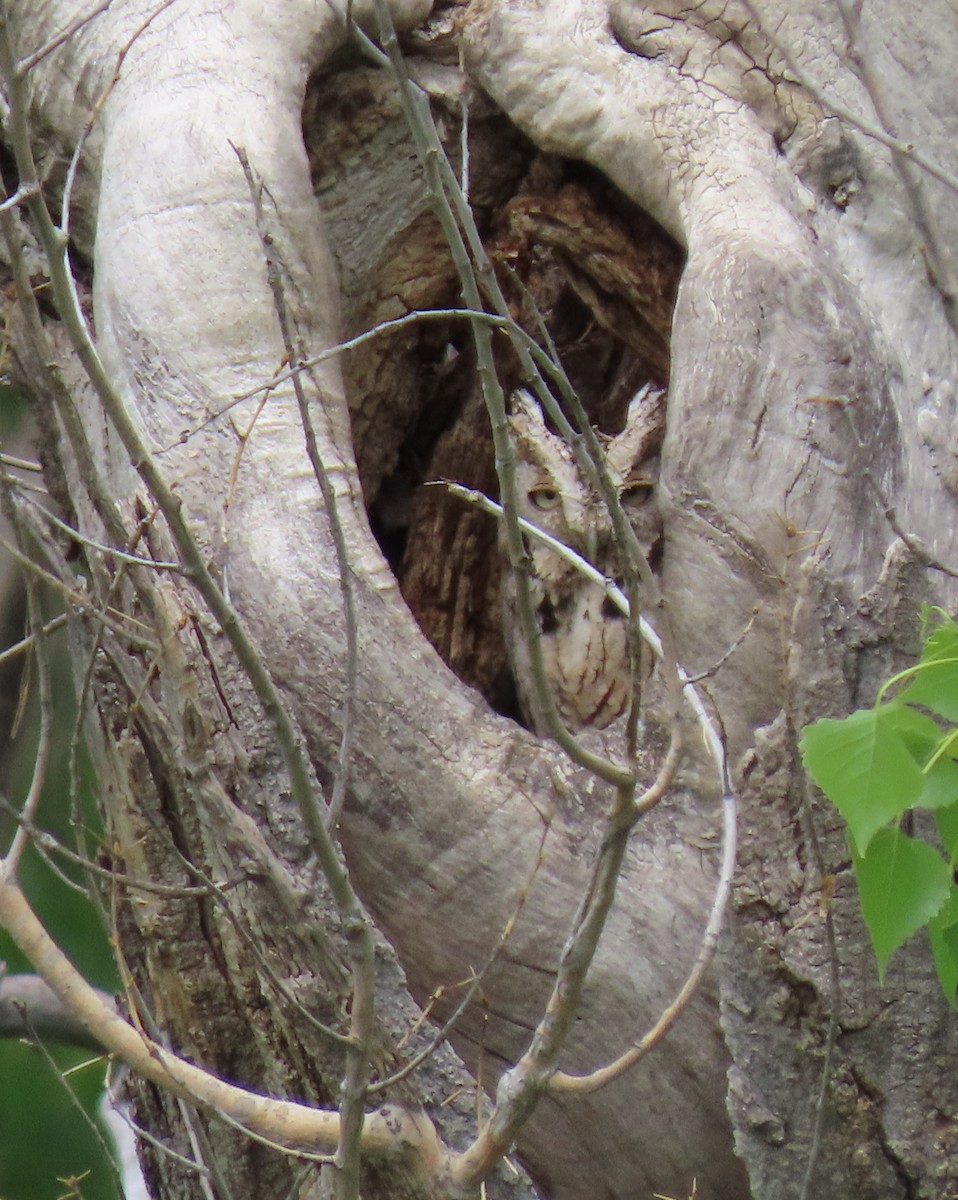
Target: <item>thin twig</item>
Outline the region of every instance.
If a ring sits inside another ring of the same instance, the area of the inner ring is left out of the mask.
[[[550,827],[548,821],[544,826],[536,858],[528,878],[518,892],[513,909],[505,923],[487,960],[469,980],[464,996],[425,1048],[394,1073],[370,1086],[369,1093],[385,1090],[408,1077],[443,1044],[474,997],[485,976],[500,956],[519,920],[535,878],[543,862],[545,845]]]
[[[0,204],[0,214],[7,214],[18,207],[23,204],[36,193],[36,187],[32,185],[27,186],[20,186],[15,193],[1,203]]]
[[[731,889],[735,865],[737,838],[737,807],[734,795],[727,793],[723,797],[723,836],[721,866],[709,917],[693,967],[675,998],[661,1013],[653,1026],[643,1038],[613,1062],[584,1076],[556,1072],[548,1083],[551,1091],[587,1094],[598,1090],[633,1067],[657,1046],[683,1013],[697,991],[716,952]]]
[[[755,606],[749,618],[734,639],[723,652],[719,658],[706,667],[694,674],[688,676],[686,682],[690,684],[696,684],[714,677],[744,643],[750,633],[761,610],[758,606]]]
[[[32,648],[34,638],[31,634],[0,652],[0,665]],[[43,627],[43,634],[48,635],[62,628],[66,623],[68,618],[64,613],[47,622]]]
[[[334,1160],[334,1195],[337,1200],[358,1200],[360,1179],[360,1148],[370,1070],[370,1051],[375,1021],[375,978],[374,945],[368,922],[354,899],[344,923],[351,974],[350,1032],[346,1050],[346,1065],[340,1100],[340,1136]],[[337,558],[346,637],[346,686],[343,704],[343,722],[337,766],[325,820],[326,829],[333,832],[346,798],[353,738],[358,663],[356,615],[351,563],[338,508],[337,496],[321,454],[301,374],[293,374],[292,383],[305,436],[308,457],[321,492]],[[243,147],[232,146],[244,172],[256,216],[256,224],[267,265],[267,275],[288,361],[300,362],[306,356],[298,337],[294,337],[286,304],[284,278],[288,271],[275,234],[269,229],[262,201],[267,188],[256,176]],[[313,382],[322,395],[316,377]]]
[[[110,1173],[118,1200],[123,1200],[124,1193],[122,1180],[111,1149],[108,1145],[98,1124],[92,1118],[68,1080],[68,1074],[62,1070],[49,1051],[42,1037],[31,1020],[29,1011],[23,1010],[22,1017],[24,1025],[33,1047],[40,1055],[53,1076],[66,1092],[70,1106],[74,1110],[82,1125],[85,1125],[104,1162]],[[83,1068],[96,1064],[102,1065],[102,1056],[79,1065]],[[68,1073],[72,1074],[80,1068],[75,1067]]]
[[[113,0],[101,0],[101,3],[89,12],[78,17],[67,25],[39,48],[24,58],[18,61],[16,65],[18,72],[24,75],[28,73],[47,56],[64,44],[76,33],[86,25],[109,8]]]
[[[33,633],[32,650],[37,669],[39,712],[39,730],[31,780],[20,810],[23,820],[33,823],[41,798],[50,756],[53,717],[49,654],[40,607],[37,580],[27,576],[26,587],[28,617]],[[6,857],[7,869],[13,877],[16,873],[20,858],[30,838],[21,824],[15,832]],[[22,545],[23,533],[18,511],[11,505],[7,494],[7,508],[17,525],[18,536]]]
[[[313,1108],[306,1104],[260,1095],[227,1082],[168,1051],[165,1047],[144,1036],[110,1008],[63,954],[35,914],[8,871],[5,861],[0,859],[0,922],[57,996],[77,1015],[103,1047],[155,1085],[191,1102],[197,1102],[238,1123],[243,1130],[293,1152],[331,1149],[338,1143],[339,1113]],[[363,1148],[379,1156],[398,1152],[422,1156],[425,1169],[435,1168],[442,1152],[432,1126],[422,1114],[413,1115],[389,1106],[368,1115],[362,1133]]]
[[[201,431],[220,420],[236,407],[250,400],[269,393],[298,374],[325,363],[378,337],[418,323],[464,319],[484,321],[494,328],[505,328],[509,322],[493,314],[465,308],[444,308],[440,309],[416,310],[399,317],[379,322],[375,326],[305,359],[284,366],[267,381],[232,396],[223,406],[192,428],[183,431],[177,439],[156,451],[159,457],[175,447],[184,444]]]
[[[470,193],[470,154],[469,139],[470,125],[469,90],[465,86],[460,93],[460,132],[459,143],[460,149],[461,171],[459,186],[464,199],[469,203]],[[459,45],[459,64],[460,76],[465,79],[466,75],[463,51],[463,45],[460,38]]]
[[[753,21],[776,51],[780,54],[793,78],[835,116],[857,128],[862,133],[894,152],[908,158],[930,175],[953,191],[958,192],[958,177],[922,152],[913,142],[900,139],[884,128],[871,122],[836,99],[801,66],[790,49],[770,27],[753,0],[741,0]]]
[[[0,453],[0,462],[4,467],[32,472],[33,473],[42,473],[42,468],[40,464],[33,460],[24,459],[5,453]]]
[[[76,587],[71,574],[67,572],[70,582],[62,579],[5,539],[0,538],[0,547],[18,563],[28,575],[34,576],[57,592],[70,608],[94,613],[102,623],[115,631],[123,629],[131,645],[156,651],[155,643],[145,636],[146,627],[140,620],[116,608],[100,609],[86,592]],[[42,527],[35,522],[30,525],[32,534],[38,542],[42,542]],[[22,508],[21,513],[24,518],[33,518],[29,508]],[[25,642],[31,645],[34,640],[30,637],[19,643],[14,649],[22,648]],[[49,557],[51,553],[51,545],[48,541],[43,543]]]
[[[175,561],[165,561],[134,555],[86,536],[68,523],[62,520],[42,505],[34,501],[29,497],[23,497],[43,519],[70,537],[74,541],[127,564],[140,566],[148,569],[166,571],[172,573],[182,573],[183,569],[181,564]]]
[[[91,858],[67,847],[58,838],[24,818],[1,794],[0,807],[16,822],[24,828],[36,850],[52,870],[58,870],[52,859],[60,858],[110,883],[132,891],[178,899],[193,899],[214,896],[232,890],[250,879],[246,873],[220,883],[206,882],[196,886],[164,884],[132,876],[125,872],[101,866]],[[69,877],[61,874],[61,878],[69,882]]]
[[[165,1140],[157,1137],[144,1127],[140,1125],[131,1117],[126,1104],[117,1104],[114,1100],[113,1108],[137,1139],[141,1139],[154,1148],[158,1154],[163,1155],[184,1168],[201,1176],[208,1175],[208,1168],[180,1154],[167,1144]],[[114,1093],[113,1089],[114,1085],[110,1084],[107,1089],[108,1096],[112,1101]]]
[[[179,1110],[181,1122],[188,1138],[193,1156],[197,1164],[205,1168],[198,1176],[199,1184],[205,1200],[235,1200],[235,1196],[224,1174],[220,1155],[212,1151],[208,1137],[199,1121],[195,1106],[188,1102],[183,1098],[177,1097],[175,1103]],[[166,1040],[168,1049],[170,1043]],[[227,1124],[233,1123],[227,1119]]]
[[[33,823],[24,820],[21,812],[16,809],[5,796],[0,796],[0,809],[8,814],[26,833],[34,850],[50,871],[66,888],[82,898],[87,899],[87,888],[75,880],[54,860],[50,852],[50,842],[57,841],[52,836],[37,828]]]
[[[399,87],[400,98],[433,203],[459,278],[462,294],[468,309],[483,309],[482,294],[489,296],[498,315],[508,321],[505,330],[515,346],[524,371],[547,392],[527,345],[527,336],[518,331],[481,240],[471,209],[462,195],[458,179],[438,135],[425,92],[410,78],[385,0],[376,0],[380,39]],[[491,333],[488,323],[474,319],[471,323],[477,358],[478,373],[491,425],[499,484],[505,513],[504,528],[509,567],[515,574],[518,617],[528,651],[536,703],[546,722],[548,731],[571,760],[617,788],[634,783],[633,772],[583,746],[568,730],[559,715],[545,672],[540,635],[532,604],[527,561],[518,522],[518,499],[513,448],[506,415],[505,396],[496,372]],[[362,46],[380,62],[384,56],[360,30],[356,32]]]
[[[895,134],[882,93],[881,81],[871,61],[862,50],[860,34],[860,3],[853,0],[835,0],[849,40],[849,55],[879,120],[875,125],[836,100],[803,69],[789,49],[767,25],[753,0],[743,0],[746,9],[773,47],[779,52],[797,81],[835,116],[859,129],[862,133],[886,146],[891,152],[892,164],[904,188],[912,215],[922,239],[933,283],[940,295],[946,318],[954,331],[958,333],[958,281],[951,252],[928,202],[920,177],[914,168],[920,168],[954,191],[958,192],[958,178],[922,153],[912,142],[902,140]]]
[[[942,562],[930,553],[916,536],[905,530],[900,523],[895,508],[878,482],[866,458],[861,474],[863,478],[875,495],[882,512],[891,529],[913,555],[930,569],[935,570],[952,578],[958,578],[958,570]],[[864,441],[858,431],[852,402],[846,397],[830,397],[821,401],[831,404],[837,404],[846,419],[859,451],[866,454],[866,447]],[[815,402],[817,398],[813,397],[807,402]]]

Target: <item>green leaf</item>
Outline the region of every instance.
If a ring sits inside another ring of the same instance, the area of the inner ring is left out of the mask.
[[[942,729],[936,721],[929,716],[897,701],[893,701],[886,706],[896,711],[896,724],[902,739],[918,764],[923,765],[929,761],[943,741]]]
[[[26,410],[26,404],[22,391],[18,388],[8,384],[0,383],[0,437],[8,436],[16,430]],[[0,349],[0,361],[4,358]]]
[[[935,849],[923,842],[911,838],[896,829],[886,828],[875,833],[864,857],[853,853],[853,864],[863,916],[874,948],[881,980],[891,954],[910,936],[940,912],[952,890],[952,878],[949,866]]]
[[[943,619],[933,631],[926,637],[918,665],[919,669],[909,685],[898,696],[898,700],[913,704],[920,704],[951,721],[958,721],[958,625],[949,619]]]
[[[804,729],[800,749],[805,767],[836,807],[850,828],[858,854],[865,853],[872,838],[881,827],[898,818],[917,801],[925,780],[902,734],[913,732],[912,713],[895,703],[875,709],[859,710],[843,720],[823,719]]]
[[[958,858],[958,802],[944,808],[939,808],[935,813],[935,818],[939,834],[945,849],[945,855],[953,866]]]
[[[951,757],[942,757],[936,761],[933,767],[923,775],[922,787],[915,801],[915,806],[933,809],[947,807],[958,801],[958,764]]]
[[[943,732],[939,724],[929,716],[905,705],[894,702],[887,706],[894,714],[894,722],[905,746],[922,769],[923,781],[920,792],[913,805],[932,809],[948,805],[958,799],[958,766],[951,754],[958,750],[958,745],[946,748],[946,744],[956,738],[956,730]]]
[[[958,991],[958,888],[953,885],[947,900],[939,911],[929,922],[929,931],[934,961],[940,984],[949,1004],[953,1009],[958,1008],[956,1004],[956,991]]]

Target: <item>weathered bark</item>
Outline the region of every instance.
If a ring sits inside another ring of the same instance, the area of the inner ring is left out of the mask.
[[[776,57],[754,30],[741,32],[745,8],[613,6],[613,32],[604,27],[604,6],[484,5],[469,57],[488,89],[538,143],[582,155],[615,179],[681,239],[689,249],[674,323],[665,475],[672,499],[662,566],[682,653],[694,671],[718,659],[757,613],[750,633],[709,684],[742,767],[746,804],[735,924],[723,968],[724,1026],[735,1061],[730,1108],[756,1197],[797,1195],[806,1163],[829,1011],[843,1030],[826,1102],[824,1145],[815,1180],[856,1196],[937,1195],[954,1183],[954,1080],[940,1069],[955,1039],[953,1025],[930,977],[923,945],[904,952],[881,994],[869,983],[870,956],[852,899],[846,849],[832,816],[805,797],[793,736],[806,720],[870,702],[878,679],[915,648],[915,614],[920,601],[944,596],[939,583],[898,548],[869,479],[896,505],[902,521],[944,560],[956,562],[952,501],[932,472],[915,409],[925,399],[924,428],[942,432],[953,419],[955,342],[929,282],[885,151],[827,116],[802,90],[780,85],[777,112],[770,95],[718,104],[719,39],[735,54],[751,32],[750,57],[760,62]],[[905,32],[892,6],[870,6],[867,51],[879,56],[892,108],[929,154],[947,155],[943,132],[952,120],[922,71],[920,100],[911,101],[914,74],[903,62],[930,63],[924,34],[948,21],[942,8],[924,6],[920,31]],[[868,103],[841,57],[843,44],[836,13],[828,26],[794,6],[762,6],[769,25],[838,99],[868,114]],[[821,913],[815,916],[823,878],[840,880],[835,903],[841,995],[833,995]],[[954,243],[954,197],[934,195],[944,241]]]
[[[683,662],[692,671],[710,668],[755,623],[710,682],[747,804],[736,913],[722,971],[724,1031],[732,1051],[732,1123],[758,1199],[796,1195],[808,1154],[823,1029],[836,1002],[842,1027],[819,1178],[860,1197],[936,1196],[953,1183],[955,1080],[941,1065],[954,1030],[913,956],[879,1001],[850,896],[841,838],[815,804],[805,807],[792,736],[804,719],[860,701],[899,648],[911,600],[935,594],[920,568],[882,570],[893,536],[863,470],[896,500],[902,520],[945,558],[958,556],[914,412],[922,394],[939,407],[924,420],[944,470],[954,403],[954,347],[922,268],[884,151],[832,123],[796,84],[762,87],[761,72],[702,83],[698,69],[719,53],[711,31],[679,21],[650,49],[639,6],[594,1],[486,3],[472,6],[465,34],[469,68],[494,99],[542,149],[589,160],[674,235],[689,253],[674,319],[664,478],[670,495],[662,573]],[[328,7],[304,2],[264,18],[261,4],[236,3],[220,14],[185,2],[157,15],[133,43],[89,145],[86,169],[99,188],[93,292],[99,348],[113,379],[149,437],[197,535],[289,701],[323,783],[334,774],[345,685],[343,617],[335,553],[288,385],[277,387],[242,447],[251,407],[203,425],[233,395],[270,379],[284,354],[246,182],[229,142],[243,146],[269,188],[266,208],[297,333],[311,354],[336,342],[338,298],[298,125],[306,77],[340,39]],[[456,1047],[486,1082],[521,1052],[547,993],[569,919],[587,877],[602,790],[485,703],[443,666],[410,617],[366,520],[355,459],[379,487],[392,443],[418,410],[413,342],[390,374],[379,357],[355,379],[355,454],[339,367],[328,361],[305,378],[353,569],[360,654],[354,763],[341,833],[353,875],[420,997],[457,983],[485,961],[547,839],[519,924],[457,1032]],[[267,727],[225,645],[186,584],[171,578],[152,617],[166,641],[151,711],[130,730],[125,693],[99,692],[104,765],[116,773],[112,813],[128,868],[192,883],[180,855],[225,877],[242,864],[256,877],[236,891],[235,915],[308,1003],[335,1017],[337,956],[310,943],[328,917],[306,894],[302,841]],[[735,1200],[747,1193],[724,1111],[726,1061],[713,992],[702,995],[663,1047],[628,1077],[588,1099],[545,1100],[518,1149],[544,1193],[557,1198],[658,1193]],[[326,1099],[322,1041],[279,1005],[220,904],[200,916],[170,900],[123,916],[126,950],[168,1036],[199,1061],[257,1086]],[[577,1071],[606,1062],[660,1012],[690,964],[712,892],[713,805],[684,790],[636,834],[565,1066]],[[38,115],[68,145],[83,108],[150,7],[130,3],[95,20],[39,65],[31,80]],[[277,1161],[215,1131],[214,1154],[240,1194],[267,1193],[278,1184]],[[824,49],[829,86],[860,102],[855,83],[809,4],[781,29],[811,62]],[[836,873],[842,998],[831,996],[817,900],[823,874]],[[66,4],[9,6],[22,53],[39,44],[74,11]],[[416,266],[369,246],[395,268],[394,283],[359,283],[351,314],[396,295],[396,316],[422,298],[397,286]],[[421,191],[401,172],[388,176],[408,215],[379,236],[388,243],[414,229],[433,247]],[[143,490],[109,432],[94,449],[111,492],[124,498]],[[100,534],[69,456],[64,466],[79,518]],[[143,676],[117,650],[109,667],[135,694]],[[189,1194],[190,1183],[158,1163],[163,1197]],[[929,153],[948,149],[946,112],[927,125]],[[175,1107],[158,1101],[154,1129],[181,1128]],[[192,749],[182,770],[159,736]],[[386,133],[371,164],[398,157]],[[397,1034],[409,1009],[387,1018]]]

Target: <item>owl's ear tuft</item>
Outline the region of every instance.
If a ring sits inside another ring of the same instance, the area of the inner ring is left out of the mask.
[[[509,418],[510,425],[514,431],[525,436],[537,436],[546,432],[545,421],[539,403],[527,389],[519,388],[512,393],[510,399],[511,414]]]
[[[622,476],[627,476],[635,464],[640,463],[659,449],[663,438],[665,420],[666,394],[664,390],[654,388],[648,383],[638,391],[630,402],[625,427],[622,432],[608,441],[607,452],[610,464]]]

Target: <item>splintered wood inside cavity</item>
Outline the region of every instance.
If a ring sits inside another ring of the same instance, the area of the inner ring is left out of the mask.
[[[421,321],[376,338],[343,357],[357,456],[372,527],[421,628],[449,666],[500,711],[515,715],[516,704],[502,636],[499,597],[500,565],[495,520],[427,483],[453,480],[497,498],[492,442],[465,321]],[[622,431],[630,401],[644,384],[668,387],[670,322],[684,254],[667,233],[590,167],[539,152],[485,99],[469,114],[470,201],[514,318],[543,346],[550,339],[593,424],[607,435]],[[393,89],[383,73],[352,65],[312,84],[304,113],[304,129],[318,195],[340,262],[345,337],[416,310],[460,306],[458,282]],[[507,394],[523,382],[506,337],[496,344],[497,366]],[[448,154],[458,163],[461,133],[454,109],[438,113]],[[348,129],[365,131],[363,140],[341,132],[348,116]]]

